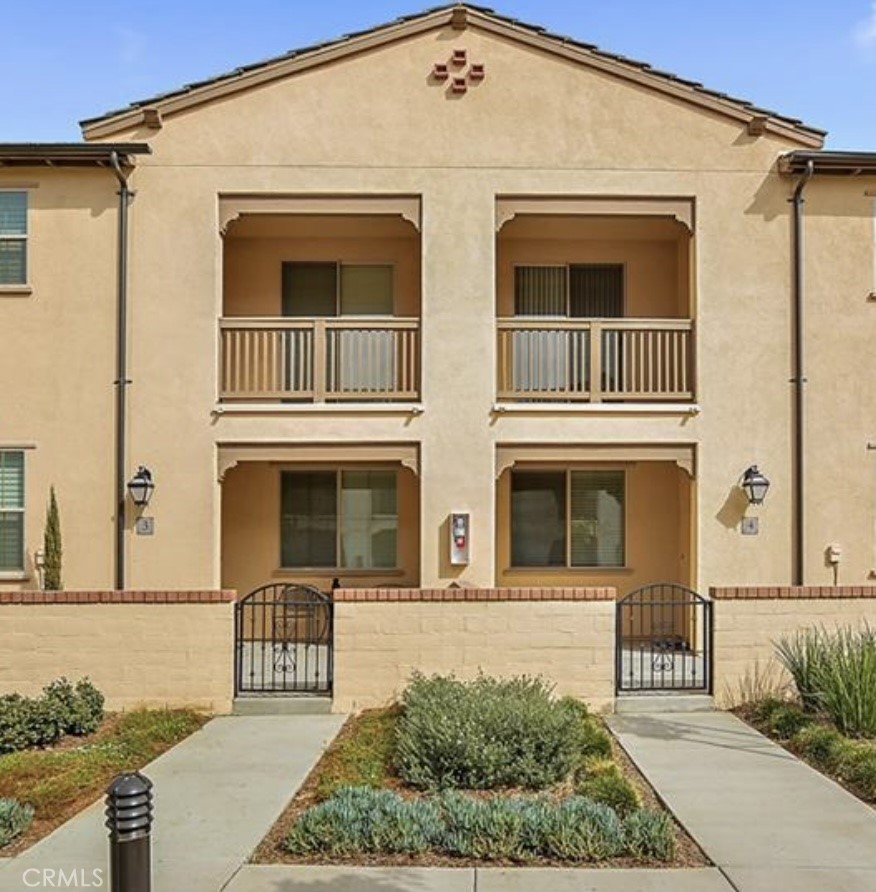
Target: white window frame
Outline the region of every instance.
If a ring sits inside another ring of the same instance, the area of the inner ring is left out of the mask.
[[[10,447],[0,447],[0,455],[7,453],[20,453],[22,461],[22,476],[21,483],[22,499],[21,506],[16,508],[0,508],[0,514],[20,515],[22,528],[22,543],[19,567],[0,568],[0,579],[20,579],[24,577],[26,570],[25,563],[27,551],[25,541],[26,503],[26,451],[20,448]]]
[[[22,282],[0,282],[0,291],[16,291],[29,289],[30,271],[30,246],[29,241],[30,219],[30,194],[29,189],[18,186],[0,186],[0,193],[22,193],[25,198],[25,225],[23,234],[6,234],[0,233],[0,242],[22,242],[24,247],[24,273]]]

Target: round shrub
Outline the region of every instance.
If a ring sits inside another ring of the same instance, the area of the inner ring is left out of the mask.
[[[27,829],[33,819],[34,811],[31,806],[22,804],[17,800],[9,798],[0,798],[0,849],[6,846]]]
[[[43,695],[54,711],[63,733],[81,736],[92,733],[98,728],[103,719],[104,696],[87,678],[81,679],[74,685],[63,677],[52,682],[44,688]]]
[[[836,771],[839,776],[864,798],[871,800],[876,800],[876,747],[869,743],[863,743],[849,742],[840,752],[840,758]]]
[[[792,739],[793,746],[805,757],[830,770],[836,770],[848,745],[848,741],[833,727],[817,724],[811,724],[800,730]]]
[[[57,742],[63,734],[63,727],[53,704],[44,697],[36,698],[27,698],[15,693],[0,697],[0,753],[11,752],[37,746],[46,746]]]
[[[553,700],[550,687],[542,679],[523,677],[500,681],[482,675],[469,683],[442,676],[426,677],[416,673],[403,696],[396,748],[396,760],[400,776],[413,786],[423,790],[519,788],[542,789],[568,778],[579,765],[585,753],[605,746],[580,704],[570,699]]]
[[[609,806],[622,816],[629,814],[641,807],[640,797],[634,786],[623,774],[616,764],[609,760],[590,760],[576,778],[576,793],[593,801]]]
[[[782,740],[788,740],[813,721],[812,717],[808,715],[800,708],[792,704],[786,703],[774,708],[765,724],[772,735]]]

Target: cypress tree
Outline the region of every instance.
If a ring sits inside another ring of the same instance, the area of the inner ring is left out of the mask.
[[[59,512],[54,487],[51,487],[44,537],[44,589],[49,590],[62,590],[62,544]]]

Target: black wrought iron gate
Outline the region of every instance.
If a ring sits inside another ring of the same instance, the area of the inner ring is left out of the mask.
[[[235,694],[270,693],[325,694],[331,693],[333,670],[333,604],[328,596],[312,586],[293,584],[268,584],[257,589],[235,604]]]
[[[616,604],[616,686],[619,693],[654,691],[712,693],[712,668],[713,606],[711,600],[688,588],[677,584],[660,583],[646,586],[633,591]]]

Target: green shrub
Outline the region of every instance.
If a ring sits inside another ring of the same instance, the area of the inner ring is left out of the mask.
[[[758,700],[751,704],[751,719],[755,724],[763,726],[768,726],[775,712],[788,706],[786,701],[774,696],[769,696]]]
[[[813,721],[812,717],[795,704],[785,703],[775,708],[765,723],[770,733],[781,740],[788,740]]]
[[[863,798],[876,801],[876,746],[870,743],[858,742],[849,742],[840,752],[839,762],[836,769],[836,774],[859,794]]]
[[[103,696],[88,679],[82,679],[74,685],[62,677],[46,686],[42,695],[36,698],[24,697],[18,694],[11,694],[0,697],[0,753],[11,752],[37,746],[49,746],[66,734],[83,735],[95,731],[103,719]]]
[[[834,728],[824,725],[812,724],[800,730],[792,739],[793,746],[806,758],[831,771],[836,770],[842,758],[844,748],[848,745],[848,741]]]
[[[780,640],[776,646],[779,658],[793,677],[804,706],[808,709],[823,711],[839,729],[850,735],[869,737],[876,736],[876,632],[865,625],[862,629],[841,628],[829,633],[823,629],[807,629]]]
[[[63,728],[54,705],[45,697],[29,698],[16,694],[10,694],[0,697],[0,753],[11,752],[37,746],[46,746],[57,742],[63,734]]]
[[[81,679],[74,685],[64,677],[52,682],[44,688],[44,695],[54,709],[63,733],[81,736],[92,733],[98,728],[104,717],[104,698],[100,691],[86,678]]]
[[[605,746],[582,705],[571,699],[552,700],[551,689],[541,678],[494,679],[483,676],[466,683],[451,677],[426,677],[416,673],[402,697],[403,710],[397,735],[396,760],[400,776],[411,785],[424,790],[467,789],[493,789],[503,787],[543,789],[568,777],[588,752]]]
[[[652,858],[662,861],[668,861],[674,857],[676,849],[676,840],[672,821],[667,813],[641,809],[627,816],[624,822],[624,830],[629,854],[643,858]]]
[[[6,846],[27,829],[33,819],[34,811],[29,805],[23,805],[15,799],[7,798],[0,798],[0,849]]]
[[[626,815],[641,807],[640,796],[630,781],[625,777],[616,763],[607,759],[589,760],[576,779],[575,791],[579,795],[612,808],[620,815]]]
[[[545,796],[525,797],[520,796],[479,798],[452,790],[440,794],[435,800],[406,800],[391,791],[378,791],[368,788],[345,788],[300,816],[285,839],[286,850],[296,855],[345,856],[367,854],[415,854],[429,852],[464,858],[532,862],[536,857],[586,863],[625,855],[670,860],[675,852],[675,834],[668,816],[639,809],[622,820],[611,807],[575,795],[557,802]]]

